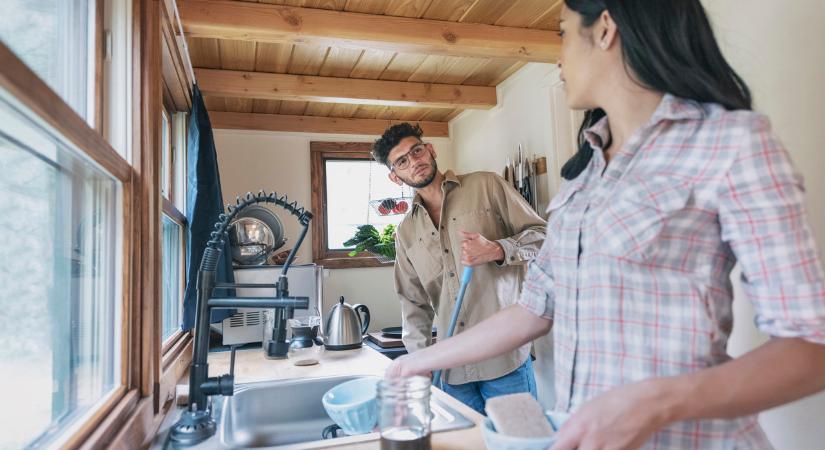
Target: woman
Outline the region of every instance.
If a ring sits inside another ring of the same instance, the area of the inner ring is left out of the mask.
[[[580,133],[580,152],[562,169],[566,180],[549,206],[548,237],[530,271],[519,302],[467,331],[441,343],[392,362],[387,376],[408,376],[482,360],[529,342],[553,329],[557,410],[573,413],[560,432],[554,450],[616,448],[701,449],[771,449],[753,414],[825,390],[825,279],[804,211],[801,181],[765,118],[751,111],[750,90],[723,59],[699,0],[566,0],[561,16],[562,55],[559,64],[571,107],[590,111]],[[730,271],[737,261],[742,269],[742,287],[756,308],[758,327],[774,339],[743,356],[732,360],[725,351],[732,324]]]

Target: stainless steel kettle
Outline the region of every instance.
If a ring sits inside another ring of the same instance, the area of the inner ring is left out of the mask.
[[[362,304],[350,305],[344,302],[345,298],[341,296],[338,303],[332,307],[325,321],[324,336],[324,344],[327,350],[346,350],[360,348],[362,344],[362,339],[368,328],[370,320],[370,314],[367,306]],[[360,317],[363,313],[363,319]]]

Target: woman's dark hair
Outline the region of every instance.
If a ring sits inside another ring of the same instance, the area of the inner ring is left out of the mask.
[[[565,5],[582,16],[582,27],[591,27],[606,9],[609,13],[621,38],[624,60],[631,76],[637,83],[653,90],[704,103],[717,103],[729,110],[751,110],[752,100],[749,88],[739,75],[732,69],[721,53],[704,9],[698,0],[565,0]],[[562,176],[566,179],[572,179],[579,175],[591,158],[593,151],[584,139],[583,131],[605,115],[604,111],[594,110],[587,113],[578,135],[579,151],[562,167]]]
[[[381,164],[388,165],[388,159],[390,151],[399,144],[401,140],[407,137],[414,136],[420,141],[424,133],[418,124],[414,125],[405,122],[394,125],[387,129],[380,138],[376,140],[373,146],[372,155],[376,162]]]

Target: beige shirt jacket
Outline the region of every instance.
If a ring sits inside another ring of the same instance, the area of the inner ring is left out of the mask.
[[[399,225],[396,240],[395,286],[402,309],[402,339],[407,350],[412,353],[431,344],[431,327],[435,324],[440,336],[445,336],[460,286],[462,231],[479,233],[489,240],[498,242],[504,250],[504,262],[492,262],[477,266],[464,298],[454,334],[458,334],[517,301],[526,272],[527,263],[536,256],[545,238],[546,223],[529,205],[514,188],[498,175],[487,172],[477,172],[458,176],[448,170],[441,186],[444,194],[440,227],[435,226],[418,194],[414,199],[412,209]],[[448,384],[462,384],[475,381],[491,380],[508,374],[524,363],[529,354],[530,343],[518,349],[480,363],[452,369],[447,373]]]

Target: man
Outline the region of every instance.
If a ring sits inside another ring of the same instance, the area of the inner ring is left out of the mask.
[[[499,176],[484,171],[459,176],[450,171],[441,174],[436,163],[436,152],[432,145],[422,141],[422,129],[404,122],[389,128],[374,145],[373,157],[389,167],[391,180],[399,185],[403,183],[417,189],[412,208],[397,229],[395,274],[396,288],[402,307],[403,342],[410,353],[430,345],[434,317],[440,336],[445,336],[460,284],[462,266],[474,266],[474,276],[466,292],[454,334],[459,334],[517,300],[526,269],[526,263],[536,255],[545,238],[545,223],[518,193]],[[443,390],[484,415],[485,400],[495,396],[526,391],[536,397],[535,381],[529,351],[531,346],[527,344],[515,350],[479,363],[452,369],[446,373]]]

